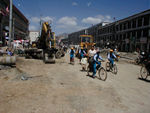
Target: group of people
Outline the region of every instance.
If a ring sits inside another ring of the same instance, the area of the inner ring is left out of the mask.
[[[80,59],[79,57],[81,63],[81,60],[85,57],[87,57],[89,65],[93,72],[93,76],[91,77],[95,78],[96,76],[96,74],[97,68],[98,70],[101,65],[101,62],[98,60],[104,61],[102,57],[100,55],[100,50],[96,50],[94,46],[92,46],[90,50],[86,53],[86,52],[81,46],[81,49],[79,51]],[[112,65],[113,67],[114,63],[114,59],[117,59],[116,55],[115,55],[113,50],[111,48],[107,56],[108,59]],[[72,47],[69,53],[70,53],[70,63],[73,59],[74,60],[75,51],[73,47]]]
[[[1,47],[0,50],[0,55],[1,57],[4,53],[5,54],[9,56],[13,56],[13,53],[11,48],[6,48],[6,50],[3,50]]]

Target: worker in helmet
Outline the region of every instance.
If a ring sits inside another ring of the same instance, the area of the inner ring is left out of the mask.
[[[100,55],[100,51],[98,49],[96,53],[93,57],[93,78],[97,77],[96,76],[96,70],[100,68],[101,64],[101,62],[97,60],[99,59],[103,61],[104,61],[102,57]]]
[[[71,47],[71,49],[69,53],[70,53],[70,63],[73,62],[74,62],[74,57],[75,51],[73,47]]]
[[[117,59],[117,58],[115,54],[113,53],[113,49],[110,49],[110,50],[107,57],[110,62],[113,68],[114,63],[114,59],[118,60]]]
[[[80,52],[79,50],[80,58],[80,63],[81,61],[81,60],[84,56],[86,53],[84,49],[83,48],[82,46]]]

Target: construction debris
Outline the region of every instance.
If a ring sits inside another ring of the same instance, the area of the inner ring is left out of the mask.
[[[15,65],[16,63],[16,56],[1,56],[0,59],[0,65],[10,65],[8,66],[12,65]]]

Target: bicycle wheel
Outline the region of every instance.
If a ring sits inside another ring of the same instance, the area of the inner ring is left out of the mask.
[[[113,73],[116,74],[117,74],[118,71],[117,68],[116,64],[114,64],[113,69]]]
[[[106,71],[110,71],[110,63],[108,61],[106,64]]]
[[[107,73],[103,67],[101,67],[98,71],[99,79],[103,80],[104,82],[107,78]]]
[[[142,66],[140,71],[141,77],[142,79],[146,79],[148,75],[148,72],[146,68],[144,67],[146,66]]]

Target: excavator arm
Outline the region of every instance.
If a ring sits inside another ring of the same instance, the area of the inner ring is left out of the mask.
[[[60,58],[62,56],[62,52],[58,49],[60,48],[56,48],[55,33],[53,32],[52,31],[50,24],[47,22],[43,22],[42,25],[41,34],[36,43],[35,49],[26,50],[27,57],[28,56],[34,56],[38,57],[41,56],[39,57],[44,59],[42,60],[46,63],[53,63],[55,62],[55,58]]]
[[[39,37],[38,44],[38,48],[41,49],[47,49],[54,48],[55,42],[54,44],[55,40],[54,42],[54,37],[53,33],[51,29],[51,27],[48,22],[44,22],[42,25],[41,36]]]

